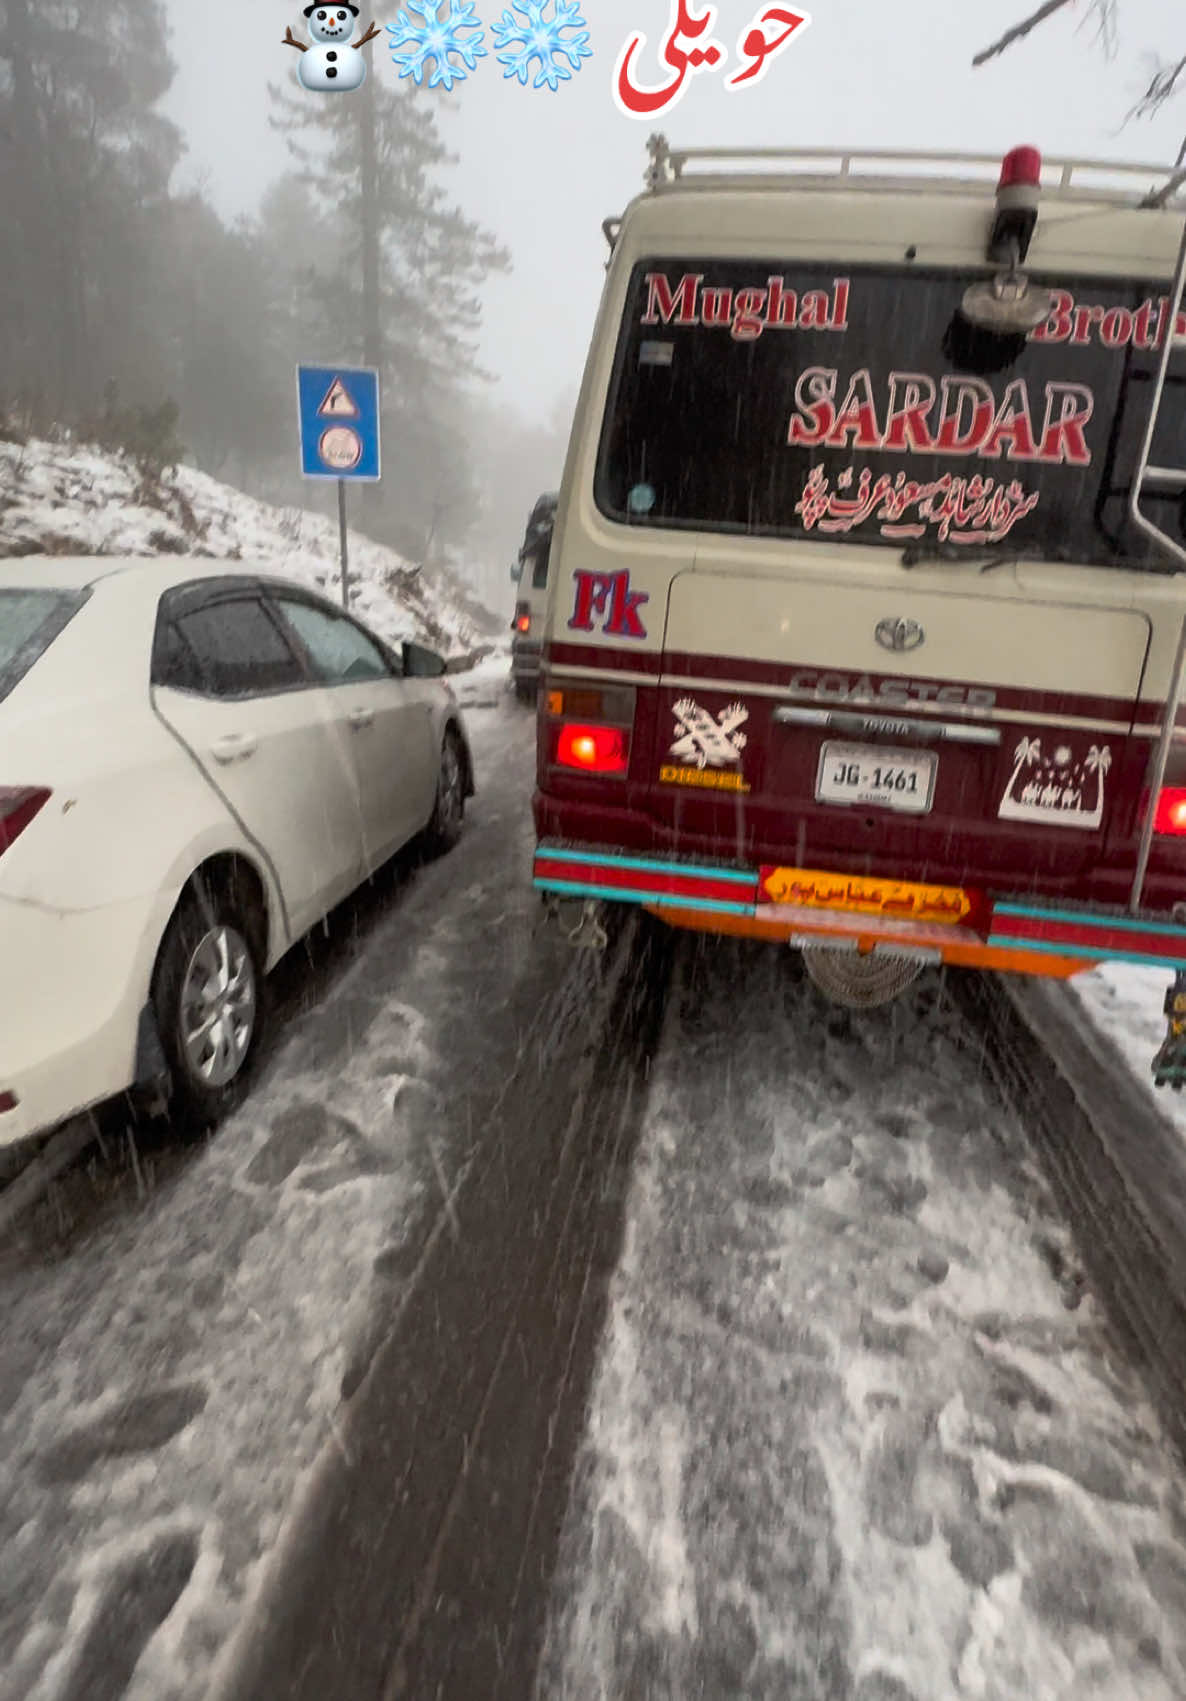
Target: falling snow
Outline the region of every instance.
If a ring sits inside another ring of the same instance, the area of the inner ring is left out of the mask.
[[[1019,1129],[988,1092],[976,1059],[919,1000],[853,1022],[822,1010],[775,956],[686,949],[653,1068],[547,1635],[546,1701],[664,1692],[922,1701],[958,1694],[994,1701],[1172,1701],[1186,1692],[1186,1551],[1180,1473],[1135,1377],[1118,1357]],[[148,1152],[137,1203],[59,1259],[8,1269],[0,1410],[0,1537],[11,1566],[0,1600],[0,1656],[11,1692],[44,1701],[100,1692],[86,1659],[105,1615],[163,1575],[176,1602],[130,1661],[125,1701],[196,1701],[244,1614],[316,1460],[336,1446],[344,1378],[414,1262],[411,1230],[464,1162],[471,1129],[442,1111],[458,1078],[458,1026],[474,1080],[512,1069],[495,1027],[541,948],[523,868],[530,834],[531,725],[506,708],[506,653],[460,685],[475,722],[482,814],[450,862],[419,875],[330,990],[281,1039],[269,1075],[207,1145],[155,1186]],[[163,509],[140,509],[130,473],[111,459],[50,445],[0,446],[10,541],[115,554],[168,546],[270,561],[313,585],[332,577],[335,536],[329,521],[269,509],[183,468]],[[435,627],[454,650],[473,640],[456,594],[362,538],[351,541],[363,614],[393,634]],[[1075,983],[1085,1021],[1124,1045],[1139,1079],[1161,1034],[1162,972],[1111,965]],[[1011,786],[1103,793],[1111,751],[1058,743],[1047,759],[1036,736],[1015,747]],[[1183,1101],[1157,1096],[1186,1138]]]
[[[1055,820],[1068,825],[1098,828],[1103,820],[1106,778],[1112,763],[1110,747],[1093,745],[1077,759],[1069,744],[1061,744],[1044,757],[1040,738],[1021,737],[1014,752],[1014,766],[997,813],[1004,819]]]
[[[774,956],[685,953],[650,1087],[588,1421],[566,1524],[536,1701],[603,1701],[612,1696],[745,1696],[747,1701],[955,1701],[1170,1701],[1186,1692],[1186,1620],[1162,1579],[1186,1577],[1180,1530],[1179,1468],[1134,1373],[1113,1358],[1094,1296],[1083,1291],[1074,1248],[1018,1127],[920,998],[847,1026],[803,996]]]

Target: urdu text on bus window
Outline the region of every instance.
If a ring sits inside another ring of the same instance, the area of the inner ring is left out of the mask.
[[[884,544],[1017,545],[1019,553],[1098,565],[1150,565],[1150,550],[1126,520],[1129,476],[1145,421],[1148,387],[1169,308],[1161,285],[1142,281],[1090,278],[1034,279],[1052,290],[1052,314],[1029,338],[977,332],[956,313],[970,274],[932,270],[703,259],[645,259],[632,272],[600,446],[595,495],[603,514],[624,523]],[[1186,444],[1166,411],[1151,456],[1160,465],[1186,461]],[[1179,497],[1163,496],[1162,523],[1186,536]],[[1175,355],[1170,377],[1186,381],[1186,361]]]

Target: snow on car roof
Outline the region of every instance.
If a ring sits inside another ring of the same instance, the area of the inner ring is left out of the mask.
[[[118,575],[138,574],[156,588],[164,588],[202,578],[264,576],[274,579],[280,577],[275,564],[240,560],[221,561],[191,556],[160,557],[85,557],[26,556],[5,564],[0,573],[0,588],[79,590]]]

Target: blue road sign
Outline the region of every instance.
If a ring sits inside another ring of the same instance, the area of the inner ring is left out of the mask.
[[[302,476],[309,478],[373,482],[380,479],[380,432],[377,370],[369,368],[297,366],[297,384]]]

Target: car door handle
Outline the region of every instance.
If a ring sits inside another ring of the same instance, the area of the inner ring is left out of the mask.
[[[248,757],[256,751],[258,744],[257,736],[249,733],[232,733],[219,738],[212,745],[212,753],[217,761],[228,763]]]
[[[348,718],[350,725],[356,730],[368,727],[374,722],[374,709],[360,708],[349,713]]]

